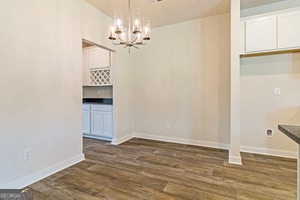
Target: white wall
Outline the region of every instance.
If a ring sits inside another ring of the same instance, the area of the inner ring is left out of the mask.
[[[81,10],[82,1],[64,0],[39,1],[31,0],[24,1],[14,0],[1,1],[0,23],[1,25],[0,38],[1,47],[0,52],[0,111],[0,132],[1,136],[0,145],[0,156],[1,160],[0,171],[0,188],[20,188],[40,178],[77,162],[83,159],[82,149],[81,118]],[[32,148],[32,159],[23,161],[23,150],[27,148]]]
[[[229,123],[230,115],[229,111],[230,57],[230,21],[229,14],[215,16],[201,19],[153,29],[152,32],[152,40],[145,46],[138,50],[133,50],[134,70],[134,87],[135,131],[138,137],[141,137],[196,144],[215,147],[228,148],[230,136]],[[167,122],[170,124],[170,129],[165,128]]]
[[[283,54],[263,56],[244,58],[241,59],[241,145],[243,151],[248,151],[285,156],[296,156],[297,149],[297,145],[277,129],[278,124],[283,124],[300,125],[300,105],[299,101],[300,97],[300,53]],[[273,139],[269,139],[265,137],[266,129],[270,128],[275,131],[275,135]],[[274,95],[274,88],[281,88],[281,95]]]
[[[133,76],[136,66],[131,63],[130,59],[132,54],[128,54],[127,50],[124,50],[122,46],[116,47],[117,51],[113,54],[116,59],[114,59],[113,70],[113,94],[114,112],[116,129],[114,138],[112,141],[113,144],[118,144],[123,142],[129,139],[133,136],[134,128],[134,102],[133,89],[134,91],[133,82]]]
[[[84,86],[83,89],[83,98],[112,98],[113,96],[113,90],[112,86],[98,87],[91,86],[93,87],[88,86]]]
[[[82,18],[82,28],[83,32],[82,35],[83,39],[84,39],[102,46],[107,48],[114,49],[114,48],[111,43],[108,39],[108,34],[109,28],[110,18],[85,1],[84,0],[82,7],[83,11]]]

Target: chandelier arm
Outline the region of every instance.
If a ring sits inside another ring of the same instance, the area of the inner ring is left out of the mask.
[[[112,43],[114,45],[122,45],[119,43],[115,43],[113,40]]]
[[[137,44],[133,44],[139,46],[143,45],[147,45],[143,43],[135,43]]]
[[[134,41],[133,39],[131,42],[132,43],[136,42],[137,38],[135,35]]]
[[[121,40],[120,34],[116,34],[118,35],[118,39],[120,40],[120,43],[126,43],[126,41],[122,39]]]

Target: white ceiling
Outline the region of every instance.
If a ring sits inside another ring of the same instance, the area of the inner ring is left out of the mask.
[[[131,7],[141,8],[142,16],[151,18],[151,26],[154,27],[173,24],[181,22],[195,19],[224,13],[229,12],[230,8],[230,0],[164,0],[158,3],[149,3],[153,0],[131,0]],[[128,10],[128,0],[85,0],[89,3],[107,15],[113,17],[114,9],[117,8],[121,8],[124,12]],[[242,9],[254,7],[281,1],[286,1],[284,0],[241,0],[241,7]]]
[[[142,16],[150,18],[151,22],[151,26],[154,27],[172,24],[190,20],[213,15],[229,12],[230,7],[229,0],[164,0],[158,3],[150,3],[150,0],[131,0],[131,7],[141,8]],[[94,6],[107,15],[113,17],[114,9],[117,8],[121,8],[124,12],[128,10],[128,0],[85,0]]]

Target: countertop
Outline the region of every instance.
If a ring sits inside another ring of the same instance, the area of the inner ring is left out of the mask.
[[[83,104],[87,103],[92,104],[99,104],[112,105],[113,103],[113,99],[111,98],[83,98]]]
[[[278,129],[281,131],[290,138],[298,144],[300,145],[300,126],[286,125],[278,125]]]

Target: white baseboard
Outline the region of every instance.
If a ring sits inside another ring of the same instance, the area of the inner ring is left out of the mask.
[[[91,135],[90,133],[90,135],[86,134],[83,134],[83,137],[93,139],[95,139],[107,141],[111,141],[112,139],[104,137]]]
[[[43,169],[27,176],[23,177],[22,177],[7,184],[0,186],[0,188],[5,189],[21,189],[36,182],[49,176],[62,170],[71,166],[84,160],[84,154],[82,154],[77,156],[76,156],[67,160],[56,164],[49,167],[45,169]]]
[[[200,146],[214,148],[220,149],[229,150],[229,144],[225,144],[205,141],[188,139],[162,136],[148,134],[142,133],[132,133],[117,139],[113,139],[111,143],[115,145],[118,145],[129,140],[133,138],[137,138],[154,140],[184,144]],[[245,146],[241,146],[240,148],[242,153],[243,152],[258,154],[267,155],[281,157],[293,158],[297,158],[298,155],[297,152],[285,151],[271,149],[261,148],[251,147]],[[241,157],[229,156],[229,163],[236,164],[241,164],[242,162]]]
[[[265,155],[281,157],[292,158],[297,158],[298,155],[296,151],[295,152],[287,151],[278,150],[272,149],[259,148],[246,146],[241,146],[241,152],[252,153]]]
[[[127,141],[135,137],[136,136],[132,133],[130,134],[129,134],[117,139],[112,139],[111,144],[116,145],[118,145]]]
[[[152,135],[140,133],[136,133],[133,135],[137,138],[147,139],[156,140],[160,141],[177,143],[184,144],[200,146],[214,148],[227,150],[229,149],[229,145],[228,144],[224,144],[212,142],[203,141],[199,140],[186,139],[182,138],[177,138],[162,136]]]
[[[229,150],[229,145],[220,143],[210,142],[198,140],[186,139],[181,138],[177,138],[162,136],[153,135],[141,133],[134,133],[132,137],[155,140],[169,142],[184,144],[194,145],[213,148],[228,150]],[[250,147],[241,146],[241,152],[245,152],[259,154],[274,156],[281,157],[293,158],[297,158],[297,152],[283,151],[279,150],[269,149]],[[230,156],[229,159],[229,163],[236,164],[242,164],[242,160],[241,157]]]
[[[242,161],[241,156],[229,156],[229,158],[228,162],[231,164],[242,165]]]

